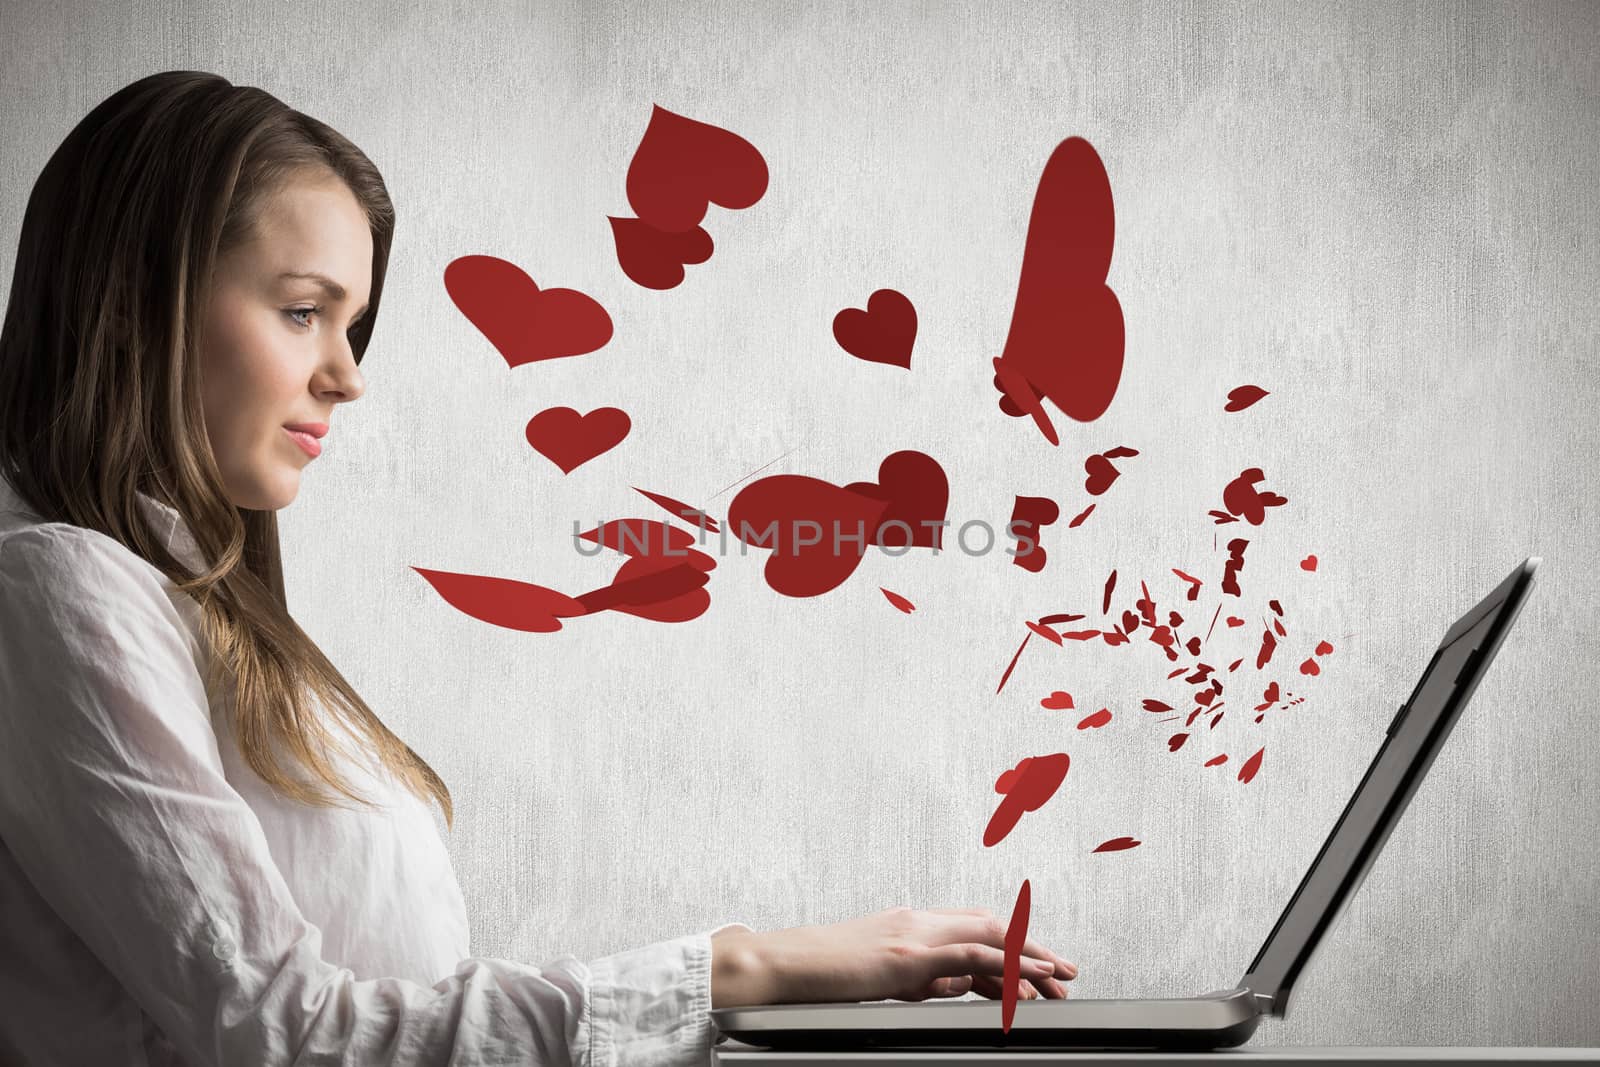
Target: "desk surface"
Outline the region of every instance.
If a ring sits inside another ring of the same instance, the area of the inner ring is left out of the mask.
[[[1223,1060],[1230,1064],[1287,1064],[1296,1067],[1314,1067],[1321,1064],[1392,1064],[1445,1063],[1456,1065],[1530,1063],[1577,1063],[1600,1064],[1600,1049],[1568,1048],[1465,1048],[1418,1046],[1388,1047],[1318,1047],[1240,1048],[1200,1052],[1092,1051],[1039,1052],[988,1050],[965,1052],[781,1052],[765,1050],[731,1040],[713,1048],[713,1067],[836,1067],[842,1065],[911,1064],[959,1064],[971,1067],[1029,1064],[1044,1067],[1069,1064],[1073,1067],[1138,1064],[1142,1067],[1176,1067]]]

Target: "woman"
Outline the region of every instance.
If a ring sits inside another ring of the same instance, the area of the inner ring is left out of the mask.
[[[377,317],[395,216],[377,169],[349,140],[260,90],[198,72],[166,72],[135,81],[94,108],[47,161],[27,204],[0,342],[0,945],[0,1062],[250,1064],[302,1062],[668,1064],[707,1062],[713,1005],[999,994],[1004,927],[985,909],[891,909],[838,925],[757,932],[737,923],[584,963],[566,955],[539,967],[469,955],[466,910],[428,802],[453,823],[450,792],[424,761],[387,729],[287,613],[274,514],[290,503],[338,406],[362,396],[361,363]],[[1032,941],[1023,972],[1048,996],[1063,996],[1074,967]]]

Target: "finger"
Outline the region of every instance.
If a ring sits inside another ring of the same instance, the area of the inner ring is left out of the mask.
[[[998,1000],[1003,998],[1003,982],[1000,978],[990,975],[973,976],[972,990],[987,999]],[[1018,982],[1018,998],[1022,1000],[1040,999],[1041,995],[1038,989],[1024,978]]]
[[[1006,929],[993,916],[953,915],[948,917],[951,925],[945,935],[953,941],[971,941],[1004,949]],[[1077,977],[1078,969],[1076,965],[1064,959],[1032,938],[1024,940],[1021,950],[1022,955],[1050,961],[1055,964],[1054,973],[1056,977],[1071,979]]]
[[[957,976],[937,979],[932,985],[930,995],[934,997],[952,997],[964,995],[972,989],[972,976]]]
[[[969,942],[956,944],[930,945],[921,962],[930,981],[939,977],[969,975],[976,977],[982,974],[1003,975],[1005,971],[1005,957],[1001,949],[982,943]],[[1024,957],[1019,960],[1019,977],[1026,979],[1050,977],[1056,972],[1056,965],[1052,960]]]

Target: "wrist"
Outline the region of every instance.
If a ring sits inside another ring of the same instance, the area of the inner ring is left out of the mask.
[[[728,931],[711,938],[711,999],[713,1008],[726,1008],[775,1002],[775,975],[759,933]]]

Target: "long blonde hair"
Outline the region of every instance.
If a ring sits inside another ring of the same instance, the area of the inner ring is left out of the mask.
[[[230,685],[238,749],[254,771],[283,794],[314,806],[337,806],[330,792],[286,772],[274,741],[332,791],[366,805],[328,759],[329,749],[346,751],[310,698],[341,719],[393,776],[420,798],[437,800],[450,827],[454,811],[447,786],[419,755],[390,732],[286,610],[276,512],[239,508],[227,498],[202,417],[200,355],[195,349],[217,257],[251,236],[263,204],[285,182],[306,172],[333,173],[351,189],[369,221],[374,245],[369,311],[347,331],[357,364],[365,354],[377,316],[394,224],[394,210],[379,171],[349,139],[262,90],[203,72],[173,71],[146,76],[106,98],[73,129],[47,162],[28,199],[0,341],[0,466],[21,497],[46,519],[98,530],[150,562],[199,603],[209,658],[204,684],[213,700]],[[176,559],[136,507],[139,491],[177,509],[209,567],[196,575]]]

